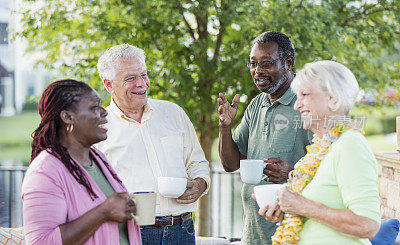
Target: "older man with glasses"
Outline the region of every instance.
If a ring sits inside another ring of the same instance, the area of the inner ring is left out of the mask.
[[[293,166],[306,152],[305,146],[310,144],[312,136],[310,132],[302,129],[300,121],[300,113],[293,109],[297,97],[289,87],[295,75],[294,70],[295,53],[293,45],[289,37],[282,33],[274,31],[270,31],[261,34],[254,40],[250,55],[250,60],[247,64],[254,82],[261,93],[252,100],[246,110],[241,122],[232,135],[231,123],[236,115],[240,95],[236,94],[231,104],[221,92],[218,99],[219,127],[219,153],[223,167],[228,173],[240,168],[240,159],[262,159],[270,164],[263,171],[268,177],[260,182],[259,185],[283,182],[287,180],[289,171],[293,170]],[[244,208],[244,226],[242,240],[242,244],[271,244],[271,236],[275,233],[276,223],[268,222],[258,214],[259,208],[251,196],[253,192],[254,185],[244,183],[242,193],[242,200]]]

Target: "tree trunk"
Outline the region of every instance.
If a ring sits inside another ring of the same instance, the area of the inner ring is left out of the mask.
[[[211,214],[211,188],[208,194],[200,198],[198,203],[198,207],[196,213],[196,231],[198,236],[211,236],[211,229],[212,225]],[[213,142],[213,137],[212,139],[211,131],[200,132],[199,139],[207,160],[211,161],[211,151]],[[211,167],[211,162],[210,163],[210,169]]]

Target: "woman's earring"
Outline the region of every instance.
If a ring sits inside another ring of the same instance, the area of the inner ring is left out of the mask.
[[[73,124],[69,124],[67,127],[67,132],[70,133],[73,131]]]

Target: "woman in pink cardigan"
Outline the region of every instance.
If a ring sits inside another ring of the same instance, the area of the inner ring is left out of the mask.
[[[31,163],[26,174],[22,188],[23,214],[24,230],[27,244],[132,244],[137,245],[141,244],[141,240],[139,227],[132,221],[132,216],[135,212],[135,206],[126,189],[116,174],[107,162],[103,154],[90,146],[107,138],[107,130],[102,126],[107,122],[106,117],[107,113],[100,104],[100,99],[96,92],[85,83],[72,80],[62,80],[50,84],[43,93],[39,103],[39,113],[41,117],[41,123],[34,133],[32,145]]]

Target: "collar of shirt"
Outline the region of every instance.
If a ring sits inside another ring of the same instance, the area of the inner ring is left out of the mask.
[[[293,92],[290,87],[284,94],[284,95],[277,100],[272,104],[274,104],[277,102],[284,105],[289,105],[295,97],[296,96],[294,92]],[[271,104],[268,95],[265,93],[263,93],[265,97],[265,98],[262,104],[262,107],[267,107],[271,106]]]
[[[126,116],[116,104],[112,98],[109,107],[112,113],[113,113],[119,117],[129,122],[136,123],[140,123],[135,120]],[[142,123],[146,122],[150,117],[153,110],[153,108],[151,105],[150,99],[148,99],[146,104],[144,105],[144,109],[142,117],[141,122]]]

